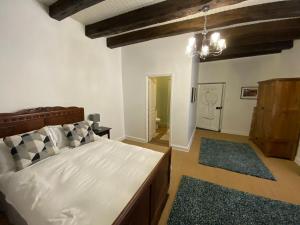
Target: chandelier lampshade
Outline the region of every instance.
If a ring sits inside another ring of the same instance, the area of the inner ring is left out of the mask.
[[[188,42],[188,44],[186,50],[186,54],[192,57],[193,56],[198,55],[201,59],[205,59],[209,56],[216,56],[221,55],[224,50],[225,50],[227,46],[226,44],[226,40],[222,38],[220,33],[218,32],[214,32],[209,36],[211,37],[207,38],[208,34],[207,25],[207,17],[206,13],[209,9],[207,6],[203,8],[203,12],[205,13],[204,18],[204,20],[205,18],[203,31],[201,32],[202,36],[202,41],[201,46],[202,47],[198,48],[197,43],[197,41],[195,37],[191,37]]]
[[[212,33],[212,34],[210,38],[210,44],[215,47],[217,46],[220,39],[220,33],[219,32],[216,32]]]

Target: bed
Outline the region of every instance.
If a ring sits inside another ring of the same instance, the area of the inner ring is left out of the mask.
[[[1,208],[15,225],[47,224],[60,225],[157,225],[168,196],[170,177],[171,149],[164,153],[160,153],[115,141],[100,138],[96,141],[73,149],[67,149],[60,154],[38,163],[16,173],[12,172],[0,176],[0,189],[5,193],[0,193]],[[59,125],[84,121],[84,109],[77,107],[47,107],[24,110],[14,113],[0,113],[0,138],[8,136],[27,132],[51,125]]]

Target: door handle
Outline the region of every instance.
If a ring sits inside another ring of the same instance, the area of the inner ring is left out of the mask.
[[[216,107],[216,109],[220,110],[224,107],[221,106],[220,107]]]

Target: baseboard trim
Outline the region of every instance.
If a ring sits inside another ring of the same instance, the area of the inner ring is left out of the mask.
[[[189,152],[189,150],[187,146],[175,145],[173,144],[172,146],[171,144],[172,150],[176,150],[185,152]]]
[[[120,141],[120,142],[125,140],[127,138],[124,136],[117,138],[114,140]]]
[[[195,128],[192,134],[188,144],[187,146],[177,145],[171,144],[173,145],[171,145],[174,150],[182,151],[185,152],[189,152],[194,139],[195,131],[196,133],[196,128]]]
[[[196,127],[195,127],[189,141],[188,146],[188,151],[189,151],[192,145],[194,138],[196,130]]]
[[[238,131],[230,130],[222,129],[221,132],[222,133],[230,134],[244,136],[249,136],[249,133],[248,132]]]
[[[142,143],[147,143],[147,140],[142,138],[135,137],[131,136],[125,136],[124,141],[126,139],[132,141],[134,141]]]

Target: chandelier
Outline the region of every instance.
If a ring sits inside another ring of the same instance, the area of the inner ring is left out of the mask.
[[[186,50],[186,54],[192,57],[192,56],[199,55],[200,59],[205,59],[209,56],[218,56],[222,54],[223,50],[227,49],[226,48],[226,40],[222,38],[219,32],[213,32],[210,37],[211,38],[207,38],[208,34],[207,25],[207,14],[206,14],[209,9],[209,6],[205,6],[203,9],[204,15],[204,27],[202,32],[201,33],[203,37],[202,38],[202,42],[201,46],[200,51],[198,50],[197,41],[195,37],[195,36],[190,38]]]

